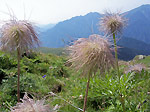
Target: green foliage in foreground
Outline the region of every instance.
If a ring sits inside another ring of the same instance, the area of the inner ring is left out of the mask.
[[[20,83],[21,97],[23,97],[25,91],[32,95],[38,99],[42,98],[48,94],[48,92],[52,91],[55,92],[60,92],[62,87],[64,84],[63,80],[64,78],[69,76],[68,69],[64,64],[65,63],[65,59],[61,57],[56,56],[49,54],[48,55],[37,53],[39,54],[33,53],[27,56],[23,56],[21,62],[21,68]],[[2,80],[0,82],[0,106],[3,108],[0,108],[0,111],[4,111],[5,108],[6,110],[6,103],[4,106],[4,103],[10,102],[8,103],[12,105],[16,104],[17,99],[17,61],[15,57],[11,57],[1,52],[0,55],[1,66],[0,71],[1,72],[0,76]],[[46,75],[45,76],[45,77],[42,76]]]
[[[121,102],[119,101],[123,101],[125,105],[126,111],[127,112],[146,112],[150,111],[148,109],[150,105],[150,96],[148,92],[149,90],[150,92],[150,73],[146,71],[142,71],[140,74],[136,73],[122,74],[121,79],[121,85],[119,85],[119,81],[116,79],[118,79],[115,73],[113,75],[113,72],[105,75],[106,76],[97,76],[92,79],[91,79],[89,92],[88,99],[87,111],[90,112],[102,112],[100,111],[107,112],[122,112],[123,110],[121,106]],[[82,108],[83,106],[84,97],[81,97],[82,95],[84,96],[85,94],[86,85],[87,79],[83,78],[79,78],[75,77],[74,80],[70,78],[66,85],[67,85],[65,92],[60,93],[60,95],[78,107]],[[61,99],[58,99],[53,102],[57,103],[63,107],[60,110],[67,112],[79,112],[74,108],[67,104],[64,105],[60,100]],[[119,88],[121,88],[121,92],[124,99],[120,99]],[[142,102],[147,101],[146,104]],[[140,109],[137,108],[141,105]]]
[[[74,71],[70,70],[66,65],[65,67],[66,59],[63,57],[56,56],[49,54],[32,53],[27,56],[23,56],[21,63],[21,75],[20,79],[21,93],[22,98],[25,92],[27,92],[37,99],[40,99],[48,95],[51,91],[61,97],[51,96],[46,98],[46,102],[53,107],[57,104],[60,106],[59,112],[80,112],[79,110],[69,104],[70,103],[79,108],[83,109],[83,104],[87,80],[85,77],[78,76],[80,75]],[[118,78],[114,69],[113,69],[108,73],[103,74],[105,75],[100,75],[98,71],[97,75],[90,81],[90,86],[87,105],[87,112],[122,112],[121,100],[124,104],[127,112],[150,112],[150,72],[144,70],[140,73],[134,73],[134,72],[126,74],[123,73],[124,65],[119,68],[121,68],[121,84],[119,84]],[[17,71],[17,67],[16,58],[0,52],[0,77],[2,80],[0,86],[0,112],[6,112],[10,110],[7,107],[9,103],[12,107],[16,104],[17,100]],[[123,99],[118,99],[120,98],[119,89]],[[47,77],[43,78],[44,74]],[[62,100],[63,97],[66,101]]]

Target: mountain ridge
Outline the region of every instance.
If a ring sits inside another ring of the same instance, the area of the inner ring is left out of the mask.
[[[77,16],[73,17],[70,19],[60,22],[57,24],[52,28],[40,34],[40,39],[43,43],[42,47],[43,46],[46,47],[50,47],[55,48],[62,47],[66,46],[69,41],[72,41],[77,39],[78,38],[87,38],[89,35],[94,34],[103,34],[98,29],[98,23],[100,19],[103,15],[96,12],[91,12],[83,16]],[[143,43],[141,45],[141,49],[139,46],[138,49],[139,50],[147,49],[150,43],[150,37],[149,39],[150,34],[150,30],[149,32],[150,26],[150,15],[148,14],[150,11],[150,6],[149,4],[147,5],[143,5],[134,9],[131,10],[124,13],[123,13],[128,20],[128,24],[124,30],[122,34],[124,35],[122,37],[123,39],[121,43],[121,46],[127,47],[133,49],[137,49],[137,47],[132,46],[130,42],[129,40],[132,39],[133,42],[135,42],[134,45],[136,44],[139,45],[139,43]],[[128,44],[128,46],[125,46],[126,41],[129,41]],[[134,39],[139,41],[133,41]]]

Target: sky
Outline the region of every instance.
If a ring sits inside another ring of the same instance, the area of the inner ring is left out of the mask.
[[[90,12],[97,12],[102,13],[106,10],[110,10],[114,12],[117,11],[125,12],[140,6],[144,4],[150,4],[150,0],[0,0],[0,22],[2,19],[2,21],[10,19],[9,13],[13,14],[12,13],[19,19],[26,19],[38,24],[45,24],[56,23],[70,18],[76,16],[84,15]]]

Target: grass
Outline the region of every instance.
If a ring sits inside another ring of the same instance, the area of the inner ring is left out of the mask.
[[[136,63],[140,63],[144,64],[148,67],[150,67],[150,56],[145,56],[145,58],[140,60],[139,60],[137,56],[134,58],[134,59]]]
[[[51,54],[33,53],[23,57],[21,61],[21,74],[20,79],[21,99],[24,95],[24,91],[28,93],[35,97],[36,100],[41,99],[50,94],[47,94],[52,91],[59,96],[50,96],[45,99],[47,105],[48,103],[51,107],[55,107],[57,103],[60,107],[58,112],[81,112],[76,108],[68,104],[70,103],[75,106],[82,109],[84,100],[85,92],[86,88],[87,78],[83,77],[80,77],[80,72],[76,72],[65,65],[66,58],[62,56],[58,56]],[[99,74],[99,70],[96,74],[96,77],[90,79],[90,85],[88,98],[87,103],[87,112],[119,112],[123,110],[118,100],[118,84],[119,84],[115,69],[112,68],[110,71],[101,76]],[[121,91],[125,99],[125,106],[127,111],[134,112],[145,112],[143,111],[149,112],[148,108],[150,104],[149,100],[150,96],[147,92],[150,92],[150,71],[143,71],[140,73],[134,73],[134,72],[127,74],[123,74],[125,65],[124,66],[124,62],[120,67],[121,78],[120,83],[121,81]],[[0,111],[4,112],[8,112],[7,103],[8,103],[12,106],[16,105],[17,101],[16,91],[17,89],[17,78],[16,76],[17,70],[15,69],[17,66],[16,58],[7,54],[0,52],[0,64],[1,68],[0,70],[1,76],[4,75],[4,77],[1,77],[2,81],[0,85],[0,107],[1,105]],[[146,61],[150,62],[149,56],[143,60],[139,60],[145,63]],[[139,104],[142,106],[138,109]],[[43,78],[44,74],[47,76]],[[143,104],[146,99],[147,102]]]
[[[59,56],[64,54],[63,51],[64,53],[64,48],[49,48],[45,47],[41,47],[37,49],[37,51],[48,54],[54,54]]]

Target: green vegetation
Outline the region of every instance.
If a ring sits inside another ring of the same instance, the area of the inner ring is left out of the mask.
[[[31,54],[26,55],[28,56],[23,55],[23,56],[20,63],[21,66],[20,83],[21,98],[23,97],[24,93],[25,92],[26,92],[32,95],[37,98],[41,98],[45,96],[51,91],[56,92],[60,92],[64,83],[62,79],[69,76],[68,68],[64,66],[65,59],[61,57],[56,56],[49,54],[48,55],[37,53],[39,54],[33,53]],[[1,79],[0,92],[0,104],[2,108],[0,108],[0,111],[4,111],[4,109],[6,109],[7,102],[9,102],[9,104],[13,106],[16,103],[17,99],[17,59],[16,57],[12,57],[1,52],[0,55],[1,67],[0,71],[1,75]],[[47,76],[43,78],[44,75],[46,75]],[[3,104],[4,102],[5,104],[5,105]]]
[[[29,93],[31,96],[37,99],[40,99],[50,95],[50,96],[46,98],[46,103],[53,107],[54,107],[57,103],[60,107],[58,112],[81,112],[76,108],[68,104],[70,103],[77,107],[82,109],[83,105],[86,87],[87,79],[84,77],[80,76],[80,73],[70,69],[66,63],[67,58],[50,54],[45,54],[32,52],[26,56],[26,54],[23,55],[21,61],[21,66],[20,84],[21,98],[23,98],[25,92]],[[150,112],[150,72],[144,70],[139,73],[131,72],[133,73],[124,74],[125,62],[120,66],[120,70],[121,78],[120,83],[119,83],[116,70],[112,68],[109,72],[105,73],[105,75],[98,75],[100,74],[99,70],[96,74],[96,76],[90,79],[90,84],[87,103],[87,112],[119,112],[124,111],[119,100],[118,101],[119,93],[119,87],[121,87],[122,96],[125,100],[124,101],[126,112]],[[1,66],[0,73],[0,88],[0,112],[5,112],[9,111],[8,104],[14,106],[17,102],[17,60],[15,56],[13,57],[0,51],[0,68]],[[145,59],[148,64],[150,61],[147,57],[139,62],[144,62]],[[52,92],[59,96],[51,96],[48,92]],[[47,75],[44,77],[42,76]],[[65,99],[66,101],[62,100]]]
[[[30,50],[34,47],[39,45],[39,40],[32,24],[28,21],[22,20],[17,20],[14,15],[13,17],[2,26],[1,31],[1,42],[0,40],[1,46],[1,50],[7,52],[11,52],[16,51],[17,57],[17,71],[18,75],[17,86],[17,98],[19,103],[20,101],[20,59],[23,52]]]
[[[41,47],[36,50],[39,52],[40,52],[48,54],[54,54],[59,56],[64,54],[65,51],[64,48],[51,48],[45,47]]]
[[[69,56],[63,54],[64,50],[63,48],[42,48],[36,49],[40,52],[31,52],[31,48],[36,47],[33,45],[38,45],[39,41],[31,24],[26,21],[18,21],[14,19],[2,27],[1,50],[5,51],[5,53],[0,50],[0,111],[5,112],[38,112],[81,112],[79,111],[88,112],[150,112],[150,78],[149,63],[150,57],[140,56],[135,57],[133,61],[127,62],[118,60],[116,37],[118,33],[120,33],[124,25],[125,19],[121,16],[117,14],[109,14],[104,17],[101,25],[106,32],[105,33],[113,36],[115,49],[115,61],[114,59],[109,44],[102,36],[95,34],[89,36],[89,38],[80,38],[67,48]],[[13,52],[14,55],[7,54],[6,51]],[[21,99],[22,103],[19,103]]]
[[[144,64],[148,67],[150,67],[150,63],[149,59],[150,61],[150,56],[144,56],[144,59],[138,59],[139,55],[137,56],[133,59],[134,61],[134,63],[140,63]]]
[[[68,47],[69,53],[70,51],[69,55],[70,59],[67,61],[72,63],[71,67],[75,68],[78,72],[80,70],[84,76],[87,76],[88,78],[86,90],[86,94],[84,100],[83,112],[85,112],[86,108],[87,99],[88,95],[88,90],[90,86],[90,79],[92,75],[96,75],[94,74],[99,70],[102,72],[100,73],[107,71],[105,70],[109,70],[110,67],[114,65],[114,59],[110,49],[110,45],[107,40],[106,40],[99,35],[93,34],[94,35],[90,35],[89,38],[85,39],[79,39],[73,43],[75,44],[73,45]]]

